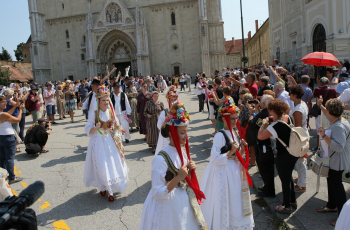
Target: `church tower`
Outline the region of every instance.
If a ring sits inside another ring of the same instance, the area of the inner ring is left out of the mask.
[[[44,9],[44,5],[36,0],[28,0],[29,9],[31,26],[31,35],[32,41],[30,46],[32,66],[34,81],[39,82],[43,82],[51,80],[51,66],[50,59],[48,51],[48,46],[46,34],[45,18],[45,14],[43,14]]]
[[[198,0],[199,16],[199,21],[201,41],[201,45],[202,67],[203,71],[209,76],[215,71],[213,70],[220,70],[226,66],[226,55],[224,37],[224,30],[223,25],[224,23],[222,19],[221,0]]]

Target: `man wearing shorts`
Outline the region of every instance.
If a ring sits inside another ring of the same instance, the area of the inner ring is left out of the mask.
[[[43,95],[46,107],[47,117],[47,119],[49,122],[51,118],[52,124],[57,124],[54,120],[54,116],[56,112],[55,109],[55,104],[54,99],[55,93],[53,89],[52,90],[53,86],[51,83],[48,83],[47,86],[48,87],[44,90]]]

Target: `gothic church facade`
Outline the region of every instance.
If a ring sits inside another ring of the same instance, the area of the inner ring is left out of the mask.
[[[103,76],[115,66],[123,74],[127,66],[131,66],[129,74],[143,76],[160,73],[165,74],[177,74],[181,72],[187,72],[193,75],[197,72],[211,73],[216,69],[221,70],[226,64],[223,24],[220,0],[54,0],[28,0],[29,6],[32,42],[30,46],[34,80],[40,83],[50,80],[61,80],[68,78],[73,80],[96,76]]]

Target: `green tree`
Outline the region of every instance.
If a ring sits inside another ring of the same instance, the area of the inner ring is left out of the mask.
[[[16,59],[18,60],[16,61],[23,61],[23,54],[22,52],[23,46],[26,44],[22,42],[23,43],[21,43],[17,45],[17,49],[15,51],[14,49]]]
[[[9,79],[11,75],[11,71],[10,73],[9,68],[4,68],[4,69],[0,67],[0,84],[6,84],[8,83],[10,79]]]
[[[8,52],[3,46],[2,48],[2,52],[0,54],[0,60],[5,60],[12,61],[12,57],[11,56]]]

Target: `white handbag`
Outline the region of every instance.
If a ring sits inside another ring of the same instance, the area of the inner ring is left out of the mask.
[[[201,95],[202,94],[202,90],[200,90],[197,88],[194,89],[194,94],[197,95]]]

